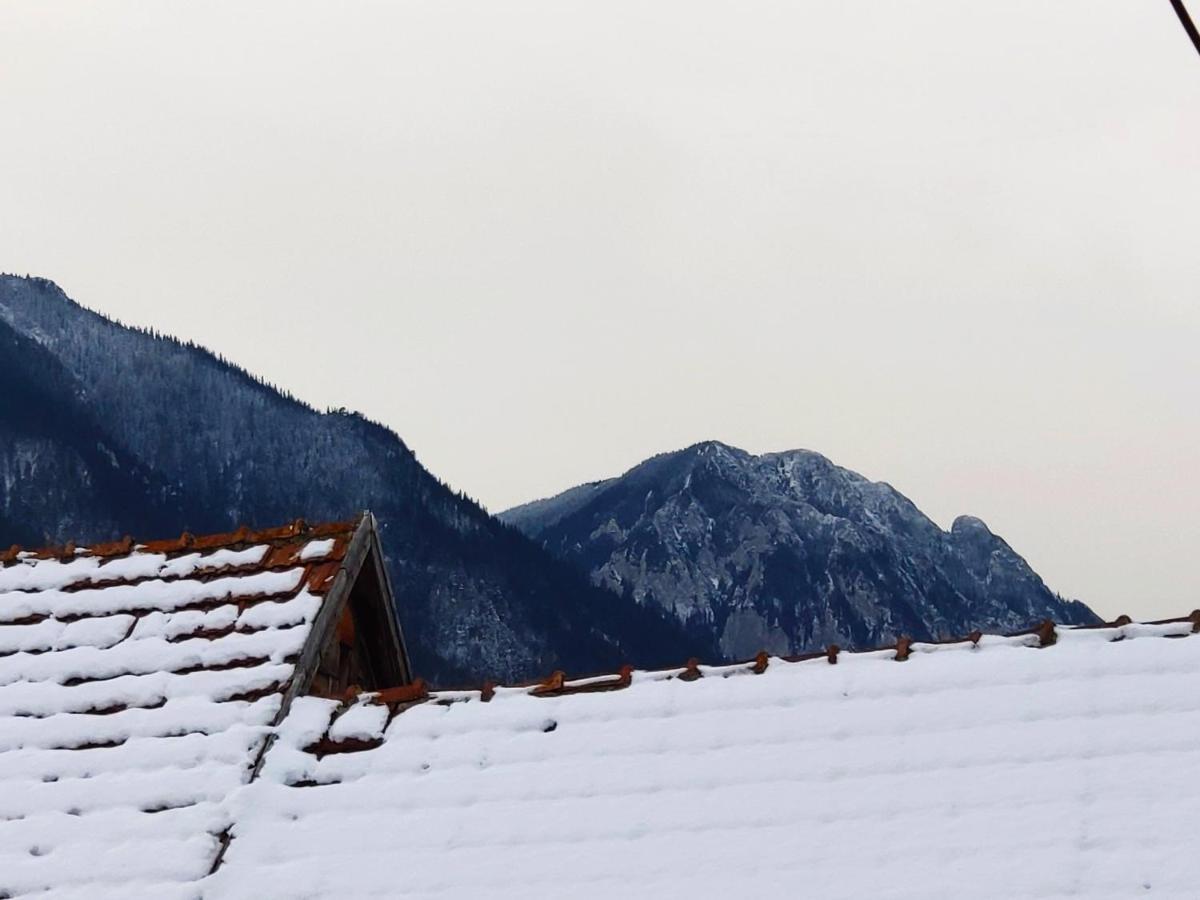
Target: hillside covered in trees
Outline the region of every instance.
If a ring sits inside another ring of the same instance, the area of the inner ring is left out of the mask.
[[[300,517],[313,521],[344,519],[370,508],[380,523],[399,614],[418,673],[444,684],[492,678],[511,680],[544,675],[557,667],[578,673],[612,668],[629,661],[642,666],[677,664],[691,655],[715,658],[715,648],[656,609],[590,584],[587,578],[431,475],[397,434],[352,412],[319,412],[197,346],[124,326],[81,307],[45,279],[0,276],[0,512],[0,545],[108,540],[126,533],[143,537],[277,525]]]

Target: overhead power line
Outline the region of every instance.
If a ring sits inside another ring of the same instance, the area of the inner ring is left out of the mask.
[[[1171,0],[1171,3],[1180,21],[1198,53],[1200,53],[1200,35],[1185,6],[1182,0]]]

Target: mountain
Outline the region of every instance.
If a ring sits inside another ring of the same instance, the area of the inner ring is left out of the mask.
[[[433,477],[395,433],[354,413],[317,411],[196,346],[122,325],[81,307],[45,279],[0,277],[0,546],[109,540],[126,533],[144,537],[275,525],[301,517],[312,521],[344,519],[370,508],[379,520],[399,613],[417,672],[439,683],[541,677],[558,667],[573,672],[609,670],[626,662],[647,666],[676,664],[692,655],[713,657],[715,649],[657,610],[589,584],[586,578]]]
[[[130,510],[137,509],[146,533],[169,534],[184,518],[177,490],[165,479],[139,463],[126,449],[115,442],[77,393],[74,378],[50,352],[0,319],[0,539],[5,548],[15,542],[26,546],[43,543],[47,534],[114,533]],[[47,509],[58,510],[54,529],[41,527]]]
[[[559,557],[588,572],[594,583],[671,613],[695,635],[715,638],[724,657],[747,658],[762,649],[786,655],[817,650],[831,643],[853,647],[881,646],[903,634],[919,639],[964,635],[975,629],[1016,630],[1049,617],[1065,624],[1099,621],[1084,604],[1056,597],[1024,560],[978,518],[960,517],[946,533],[890,485],[870,481],[812,452],[800,450],[756,456],[714,441],[649,459],[619,477],[590,484],[501,513],[500,518],[518,528]]]

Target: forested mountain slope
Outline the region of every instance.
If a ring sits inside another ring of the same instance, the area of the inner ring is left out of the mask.
[[[509,680],[544,675],[556,667],[584,673],[623,664],[662,665],[716,653],[704,640],[688,639],[673,618],[588,583],[587,579],[434,478],[396,434],[353,413],[315,411],[196,346],[125,327],[77,305],[50,281],[0,275],[0,545],[106,540],[127,533],[143,537],[279,524],[300,517],[313,521],[346,518],[371,508],[380,522],[400,616],[418,673],[445,683],[489,677]]]

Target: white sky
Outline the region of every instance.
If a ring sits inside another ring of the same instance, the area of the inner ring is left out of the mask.
[[[1062,592],[1088,600],[1103,614],[1174,615],[1200,605],[1200,413],[1200,64],[1165,0],[902,0],[848,3],[801,0],[430,0],[426,2],[4,2],[0,18],[0,269],[52,277],[85,306],[203,343],[316,404],[353,407],[396,428],[434,472],[495,510],[619,471],[654,453],[712,437],[756,451],[806,447],[902,490],[943,526],[961,511],[982,516]]]

